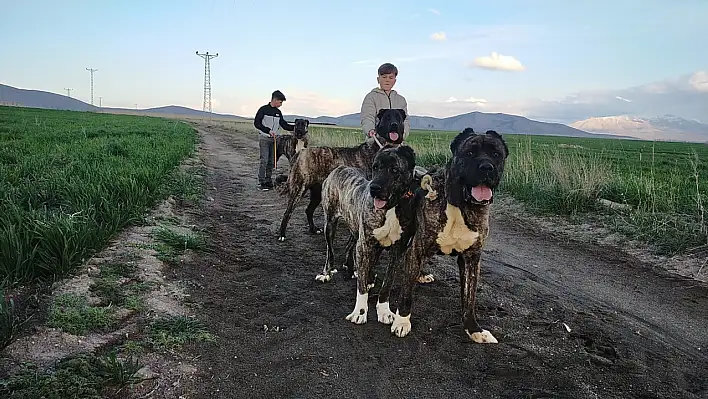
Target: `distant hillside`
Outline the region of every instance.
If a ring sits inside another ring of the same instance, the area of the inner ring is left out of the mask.
[[[654,118],[647,118],[622,115],[614,116],[590,118],[572,123],[571,126],[591,132],[628,136],[646,140],[662,140],[702,142],[708,142],[708,125],[694,121],[685,119],[672,115]]]
[[[467,127],[471,126],[477,131],[495,130],[502,133],[544,135],[574,137],[606,137],[608,136],[589,133],[579,129],[556,123],[548,123],[531,120],[525,117],[498,113],[483,113],[477,111],[445,118],[426,117],[410,115],[412,129],[455,131],[460,131]],[[315,123],[334,123],[341,126],[360,126],[360,113],[333,117],[317,117],[313,118],[295,115],[286,115],[287,120],[293,120],[297,118],[306,118]]]
[[[526,134],[577,137],[607,137],[602,135],[593,134],[579,129],[556,123],[548,123],[531,120],[525,117],[498,113],[471,112],[466,114],[445,118],[426,117],[410,115],[412,129],[422,129],[456,131],[460,131],[467,127],[471,126],[477,131],[496,130],[502,133],[515,134]],[[30,107],[86,111],[97,111],[99,108],[63,95],[35,90],[18,89],[10,86],[0,85],[0,102],[18,103],[22,106]],[[103,112],[157,114],[198,117],[203,115],[202,111],[180,106],[171,105],[167,106],[147,109],[114,108],[102,107]],[[304,117],[315,123],[326,123],[344,126],[360,126],[359,113],[333,117],[326,116],[314,117]],[[253,119],[227,114],[213,114],[213,116],[221,119],[248,120]],[[290,115],[285,117],[291,121],[300,116]]]
[[[44,91],[20,89],[5,85],[0,84],[0,103],[17,103],[24,107],[37,108],[44,108],[62,110],[89,111],[96,111],[98,108],[68,96]]]

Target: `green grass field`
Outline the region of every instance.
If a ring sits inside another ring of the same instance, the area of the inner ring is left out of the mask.
[[[708,245],[708,221],[704,213],[708,196],[708,144],[699,144],[621,140],[615,139],[575,138],[504,134],[510,153],[500,191],[524,202],[531,210],[541,214],[582,215],[595,217],[607,226],[630,237],[654,245],[661,254],[675,254]],[[443,164],[450,155],[449,144],[457,132],[413,131],[407,142],[416,150],[419,165],[427,166]],[[361,142],[363,136],[358,129],[312,125],[311,129],[312,145],[353,145]],[[633,210],[622,212],[609,210],[599,203],[599,198],[630,206]]]
[[[179,181],[175,176],[175,167],[195,150],[196,132],[184,122],[157,118],[6,107],[0,108],[0,227],[0,288],[40,279],[64,276],[96,251],[101,249],[113,235],[128,224],[141,221],[146,210],[166,195],[166,183]]]

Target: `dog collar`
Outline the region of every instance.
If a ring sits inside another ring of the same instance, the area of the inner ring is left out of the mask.
[[[409,191],[404,194],[403,197],[404,198],[411,198],[413,195],[412,191],[409,190]]]

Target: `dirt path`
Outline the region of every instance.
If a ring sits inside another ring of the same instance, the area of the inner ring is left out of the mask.
[[[401,340],[391,335],[389,327],[378,323],[373,315],[365,325],[356,326],[345,320],[355,300],[355,283],[338,275],[327,285],[314,280],[324,261],[324,237],[306,235],[303,201],[292,216],[288,242],[276,241],[276,233],[286,200],[274,191],[256,191],[257,143],[252,135],[212,129],[202,132],[205,163],[210,170],[208,195],[213,198],[197,221],[209,230],[218,250],[178,268],[177,276],[199,283],[190,295],[203,305],[199,316],[220,339],[220,347],[201,346],[190,349],[201,355],[191,397],[206,398],[269,397],[436,398],[445,397],[528,398],[708,398],[708,289],[616,254],[603,252],[599,247],[563,242],[493,211],[491,237],[483,258],[478,314],[482,325],[491,330],[500,342],[496,345],[477,345],[466,342],[460,329],[457,268],[452,259],[438,258],[430,267],[438,281],[418,288],[411,335]],[[338,234],[341,260],[345,233]],[[314,215],[321,223],[321,208]]]

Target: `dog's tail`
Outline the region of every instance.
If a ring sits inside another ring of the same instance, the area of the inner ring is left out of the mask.
[[[275,178],[274,183],[275,189],[277,190],[280,195],[287,195],[289,192],[288,175],[282,174],[280,174]]]

